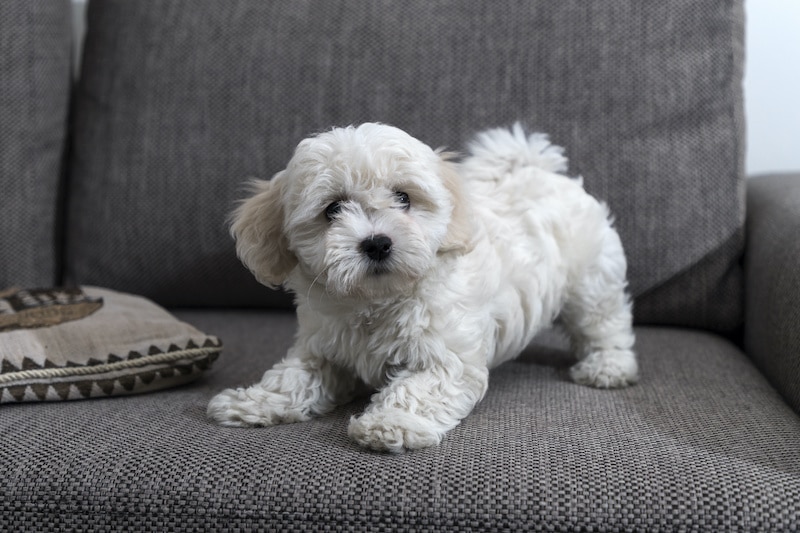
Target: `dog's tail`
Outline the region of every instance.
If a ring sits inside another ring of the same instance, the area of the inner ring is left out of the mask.
[[[562,147],[551,144],[547,135],[543,133],[527,134],[519,121],[510,128],[496,128],[480,132],[468,146],[469,154],[467,161],[469,165],[475,168],[479,167],[486,173],[495,177],[499,177],[522,167],[535,167],[549,172],[566,173],[567,169],[567,160]]]

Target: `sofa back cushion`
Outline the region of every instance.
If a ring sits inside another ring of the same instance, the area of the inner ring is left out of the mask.
[[[739,323],[741,294],[738,258],[741,251],[743,214],[741,100],[742,2],[711,0],[699,4],[676,1],[639,3],[626,0],[541,2],[308,0],[287,2],[193,0],[164,3],[108,0],[91,4],[82,80],[77,98],[67,267],[72,280],[140,293],[166,305],[276,305],[275,293],[259,287],[237,262],[225,225],[226,216],[244,194],[241,184],[250,176],[266,178],[283,168],[298,141],[310,133],[334,126],[373,120],[395,124],[431,145],[460,149],[476,130],[521,121],[567,148],[571,174],[583,174],[587,189],[610,204],[629,257],[629,276],[639,322],[681,324],[729,331]]]
[[[57,281],[57,243],[60,226],[57,221],[60,182],[66,138],[70,88],[70,52],[71,36],[69,2],[10,0],[0,2],[0,287],[37,285],[50,286]]]

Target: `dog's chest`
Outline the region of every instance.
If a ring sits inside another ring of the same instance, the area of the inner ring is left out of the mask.
[[[367,306],[337,316],[327,317],[322,328],[318,332],[325,345],[323,356],[332,361],[355,372],[366,383],[373,386],[380,386],[385,382],[387,373],[401,367],[417,364],[422,351],[419,346],[419,339],[424,336],[426,321],[424,317],[405,306],[398,304]]]
[[[380,330],[385,328],[386,318],[386,312],[379,309],[375,309],[371,308],[361,309],[351,314],[348,318],[348,324],[350,332],[355,335],[361,337],[370,337],[376,334]]]

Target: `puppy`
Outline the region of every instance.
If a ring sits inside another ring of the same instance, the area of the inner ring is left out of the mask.
[[[301,141],[286,169],[269,181],[253,182],[253,194],[232,214],[232,229],[239,257],[261,283],[271,287],[283,285],[295,293],[299,325],[295,343],[284,358],[254,386],[220,392],[208,405],[209,417],[227,426],[263,426],[302,421],[325,414],[368,389],[375,391],[365,412],[350,419],[348,435],[363,447],[392,452],[434,446],[471,411],[486,393],[490,369],[517,356],[539,330],[561,316],[578,359],[569,374],[576,383],[603,388],[624,387],[637,381],[631,306],[626,290],[626,262],[621,242],[611,223],[607,208],[585,192],[580,181],[557,174],[566,170],[566,157],[541,134],[527,136],[520,126],[481,132],[460,164],[396,128],[368,122],[360,126],[335,129]]]

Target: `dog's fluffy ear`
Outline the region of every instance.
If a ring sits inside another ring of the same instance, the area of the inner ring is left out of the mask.
[[[439,252],[452,252],[463,253],[467,252],[473,247],[474,229],[469,210],[469,205],[465,194],[462,189],[461,178],[458,172],[456,164],[451,161],[452,155],[443,153],[440,165],[440,175],[446,188],[450,192],[453,208],[447,234]]]
[[[281,190],[283,186],[283,175],[281,171],[271,181],[254,180],[250,183],[252,195],[241,204],[232,214],[230,231],[236,242],[237,254],[241,260],[261,283],[271,287],[277,287],[283,283],[297,263],[295,255],[289,250],[288,241],[283,231],[284,213]]]

